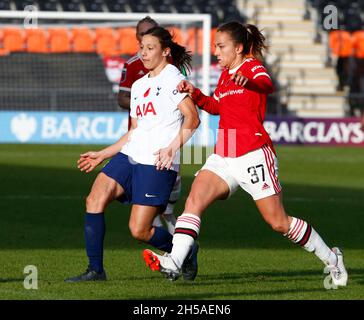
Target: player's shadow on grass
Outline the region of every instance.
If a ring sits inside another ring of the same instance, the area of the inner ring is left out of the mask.
[[[0,205],[2,230],[0,234],[0,249],[48,249],[84,249],[84,222],[85,198],[97,173],[86,175],[74,169],[3,165],[0,169],[1,182],[0,187]],[[306,220],[312,224],[329,245],[337,245],[346,248],[362,249],[364,243],[362,233],[364,226],[364,198],[362,189],[333,187],[329,186],[312,186],[285,184],[283,180],[285,206],[288,213]],[[267,248],[288,248],[287,240],[264,223],[251,198],[241,191],[239,191],[226,201],[217,201],[208,208],[204,217],[200,237],[201,248]],[[130,207],[113,202],[106,211],[106,225],[105,249],[143,249],[131,237],[128,227]],[[193,179],[193,175],[182,177],[182,194],[175,211],[177,215],[181,213]]]
[[[19,282],[23,283],[24,282],[24,278],[0,278],[0,283],[6,283]]]

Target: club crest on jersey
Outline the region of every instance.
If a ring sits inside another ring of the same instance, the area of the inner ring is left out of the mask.
[[[151,88],[150,88],[144,93],[144,97],[147,97],[149,94]]]
[[[141,108],[139,104],[136,109],[136,113],[137,117],[141,117],[149,115],[147,114],[149,113],[153,113],[151,114],[156,115],[156,113],[153,105],[152,102],[147,102],[149,103],[143,103],[142,108]]]

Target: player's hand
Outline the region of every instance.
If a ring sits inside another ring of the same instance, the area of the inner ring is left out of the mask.
[[[95,169],[104,159],[101,153],[102,152],[98,152],[91,151],[81,154],[79,159],[77,162],[77,167],[81,170],[79,171],[84,171],[88,173]]]
[[[177,90],[181,93],[184,93],[193,94],[195,88],[190,82],[186,80],[182,80],[177,86]]]
[[[155,165],[157,170],[163,170],[165,167],[168,171],[171,167],[176,154],[176,150],[175,150],[171,147],[168,147],[160,149],[158,151],[153,154],[156,155]]]
[[[248,78],[242,75],[243,74],[239,71],[240,72],[234,73],[232,74],[230,80],[234,81],[237,85],[244,87],[248,81]]]

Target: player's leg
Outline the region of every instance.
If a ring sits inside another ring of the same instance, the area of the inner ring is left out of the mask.
[[[86,209],[84,231],[86,250],[89,262],[87,271],[82,275],[66,279],[67,282],[72,282],[98,280],[106,280],[106,276],[103,265],[103,246],[105,231],[104,211],[109,203],[113,200],[121,196],[124,192],[123,188],[113,179],[102,173],[99,173],[94,182],[90,193],[86,199]]]
[[[347,282],[347,274],[344,265],[341,251],[337,248],[330,249],[312,226],[304,220],[286,215],[281,199],[281,194],[276,194],[260,200],[256,200],[256,204],[263,218],[272,228],[274,230],[282,234],[294,243],[299,245],[307,251],[312,252],[326,265],[329,266],[333,281],[334,284],[338,285],[345,286]]]
[[[129,221],[129,228],[132,235],[136,240],[141,241],[147,243],[156,248],[163,251],[167,252],[171,252],[172,244],[172,235],[163,227],[157,227],[153,225],[153,221],[160,211],[160,207],[156,206],[139,205],[135,204],[132,207],[131,213]]]
[[[181,178],[180,174],[178,174],[174,186],[170,195],[166,209],[164,211],[161,216],[162,216],[166,224],[169,233],[173,235],[175,230],[176,218],[174,214],[174,207],[180,196],[181,190]]]
[[[227,198],[232,189],[228,183],[229,178],[222,179],[223,173],[215,168],[204,166],[203,170],[199,172],[192,185],[191,190],[186,202],[184,212],[177,220],[175,231],[173,238],[173,246],[171,254],[163,257],[155,254],[149,250],[145,250],[144,254],[144,258],[152,270],[158,270],[165,274],[169,280],[176,280],[178,277],[184,262],[191,250],[199,233],[201,217],[206,208],[217,199],[223,199]]]
[[[251,154],[251,158],[248,162],[249,165],[247,170],[250,174],[250,181],[246,178],[246,189],[252,196],[264,220],[276,231],[282,234],[295,243],[300,245],[306,250],[310,252],[314,252],[317,257],[327,265],[332,266],[332,270],[331,274],[339,281],[332,280],[341,285],[345,285],[347,276],[342,260],[342,256],[338,258],[341,252],[336,253],[328,247],[316,231],[305,221],[288,215],[285,211],[282,201],[282,194],[280,185],[278,179],[278,166],[276,157],[270,146],[264,146],[263,148]],[[255,162],[255,169],[259,168],[261,172],[252,169]],[[340,270],[334,268],[336,265]]]
[[[79,276],[66,279],[67,282],[71,282],[95,280],[105,280],[106,278],[103,268],[103,244],[105,232],[105,228],[104,211],[109,203],[115,199],[121,199],[121,196],[126,197],[125,200],[130,199],[130,183],[132,171],[132,165],[126,155],[118,153],[104,166],[94,181],[91,191],[86,200],[85,228],[84,226],[85,234],[86,250],[89,261],[89,267],[85,274]]]

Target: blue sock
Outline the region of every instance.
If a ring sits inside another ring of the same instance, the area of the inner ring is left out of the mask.
[[[89,267],[93,270],[99,273],[103,272],[103,244],[105,232],[105,222],[103,213],[97,214],[92,214],[86,213],[85,218],[85,237],[86,249],[87,255],[89,259]]]
[[[162,227],[154,227],[155,231],[152,237],[147,243],[160,250],[170,253],[172,249],[172,242],[173,236],[166,230]]]

